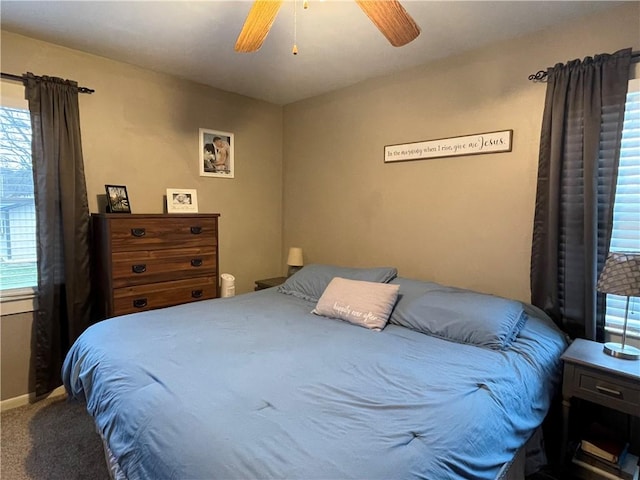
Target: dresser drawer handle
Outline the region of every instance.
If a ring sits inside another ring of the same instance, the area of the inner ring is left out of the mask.
[[[144,228],[132,228],[131,230],[131,234],[136,237],[141,237],[145,236],[146,232]]]
[[[143,308],[147,306],[147,298],[142,298],[138,299],[134,299],[133,302],[133,306],[136,308]]]
[[[196,258],[191,260],[191,266],[195,267],[199,267],[203,265],[203,260],[199,258]]]
[[[619,398],[622,398],[623,394],[620,391],[608,388],[600,385],[596,385],[596,389],[601,393],[611,396]]]
[[[198,234],[202,233],[202,227],[200,226],[194,226],[190,227],[191,234]]]
[[[199,290],[192,290],[191,294],[192,298],[201,298],[203,295],[203,290],[201,289],[197,289]]]
[[[132,265],[132,269],[133,273],[140,274],[146,272],[146,264],[138,264],[136,265]]]

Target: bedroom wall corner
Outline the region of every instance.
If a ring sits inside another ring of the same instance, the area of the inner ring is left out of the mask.
[[[2,71],[18,74],[28,71],[72,79],[97,91],[93,95],[80,95],[80,111],[85,168],[90,210],[95,213],[99,209],[98,195],[104,195],[104,184],[127,185],[133,213],[163,213],[166,188],[197,188],[199,211],[205,213],[220,213],[220,270],[235,275],[237,292],[251,291],[255,279],[281,273],[282,187],[282,107],[120,62],[74,50],[2,30]],[[198,128],[216,129],[235,133],[235,179],[199,177],[198,162]]]

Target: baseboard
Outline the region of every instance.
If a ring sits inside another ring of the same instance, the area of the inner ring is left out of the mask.
[[[51,392],[40,397],[36,397],[34,392],[27,394],[22,395],[4,400],[0,401],[0,412],[2,412],[15,408],[30,404],[37,400],[41,400],[45,398],[61,396],[65,395],[66,393],[64,386],[60,386],[55,389]]]

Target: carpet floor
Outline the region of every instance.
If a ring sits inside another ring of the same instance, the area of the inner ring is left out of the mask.
[[[109,480],[110,476],[107,469],[101,440],[95,429],[93,421],[86,411],[84,404],[68,400],[64,397],[59,396],[28,405],[2,412],[0,418],[0,478],[10,480]]]

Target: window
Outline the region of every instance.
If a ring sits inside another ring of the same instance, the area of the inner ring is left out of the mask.
[[[35,210],[31,152],[31,135],[30,114],[26,109],[0,106],[0,290],[3,298],[18,297],[33,293],[34,288],[37,284],[37,267]]]
[[[640,79],[630,80],[625,112],[620,160],[614,209],[613,229],[610,247],[611,251],[640,252]],[[606,308],[605,328],[607,332],[621,334],[625,316],[626,296],[607,295]],[[640,297],[631,297],[629,302],[628,325],[627,335],[633,337],[640,338]]]

